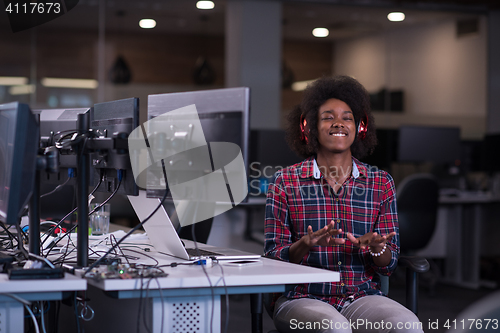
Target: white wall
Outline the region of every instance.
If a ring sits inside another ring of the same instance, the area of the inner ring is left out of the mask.
[[[405,93],[405,109],[404,113],[384,112],[376,112],[375,117],[378,127],[393,128],[403,124],[429,124],[461,126],[462,138],[482,138],[486,130],[487,98],[487,35],[486,18],[480,18],[479,34],[456,38],[455,21],[447,21],[401,29],[395,32],[374,35],[356,39],[337,42],[335,46],[336,74],[345,74],[354,76],[371,92],[375,92],[384,87],[391,89],[403,89]]]

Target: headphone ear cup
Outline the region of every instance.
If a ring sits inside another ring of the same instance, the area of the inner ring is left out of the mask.
[[[364,118],[359,122],[357,130],[357,135],[360,140],[364,140],[366,136],[367,130],[368,121],[366,117],[362,117]]]
[[[308,139],[306,131],[307,121],[304,117],[305,116],[301,115],[300,120],[301,137],[301,141],[302,141],[306,144],[308,143]]]

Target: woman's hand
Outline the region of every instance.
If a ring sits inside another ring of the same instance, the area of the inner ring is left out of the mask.
[[[377,266],[385,266],[389,265],[392,256],[390,250],[385,247],[387,242],[391,240],[396,234],[396,232],[392,232],[386,235],[381,235],[375,232],[369,232],[360,237],[356,238],[353,234],[347,232],[347,237],[351,242],[354,245],[362,249],[366,249],[368,246],[372,255],[373,261]]]
[[[346,239],[340,238],[336,238],[334,237],[344,232],[340,229],[335,229],[333,219],[328,225],[317,231],[313,232],[312,227],[309,225],[307,229],[307,234],[300,238],[300,240],[292,244],[289,249],[289,258],[290,262],[299,263],[302,259],[309,251],[311,247],[316,246],[330,246],[338,244],[344,244]]]
[[[347,237],[351,242],[354,245],[362,249],[364,249],[369,246],[373,252],[377,253],[381,251],[385,244],[393,238],[396,234],[396,232],[392,232],[387,235],[381,235],[375,232],[368,232],[362,236],[357,238],[351,233],[347,233]]]
[[[307,235],[303,236],[306,245],[310,247],[317,246],[330,246],[340,244],[344,244],[346,239],[340,238],[335,238],[335,236],[343,233],[341,229],[335,229],[335,224],[333,219],[328,225],[317,231],[313,232],[312,227],[309,225],[307,229]]]

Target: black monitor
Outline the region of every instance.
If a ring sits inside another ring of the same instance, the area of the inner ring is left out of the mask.
[[[500,159],[495,152],[498,148],[500,144],[500,134],[488,134],[484,137],[480,151],[481,169],[486,172],[492,174],[500,172]]]
[[[415,163],[430,162],[437,164],[452,164],[459,160],[461,156],[460,128],[456,127],[410,126],[402,126],[399,130],[399,135],[398,158],[399,162],[411,162]]]
[[[372,166],[375,166],[380,169],[385,170],[390,172],[392,163],[397,161],[398,159],[397,155],[398,151],[398,138],[399,134],[397,129],[389,129],[377,128],[376,131],[377,140],[377,144],[374,149],[373,153],[363,158],[362,161]]]
[[[249,114],[250,89],[245,87],[231,88],[151,95],[148,98],[148,121],[159,116],[184,107],[195,105],[205,139],[213,153],[212,142],[227,142],[235,144],[239,147],[242,156],[246,174],[248,174]],[[168,145],[179,145],[191,140],[189,129],[172,127],[166,120],[164,125],[168,132],[165,138],[148,138],[153,145],[156,139]],[[160,180],[155,178],[158,173],[154,174],[150,172],[147,176],[147,197],[163,197],[165,190],[165,180]],[[214,167],[212,158],[212,169],[217,170],[218,166]],[[186,169],[190,162],[186,161]],[[156,166],[161,167],[157,160]],[[211,169],[209,164],[206,169]],[[183,163],[179,162],[180,168]],[[181,161],[182,157],[178,156]]]
[[[126,195],[138,195],[138,188],[135,182],[131,167],[129,154],[120,149],[108,149],[92,153],[91,162],[93,169],[91,172],[91,185],[96,186],[102,177],[103,181],[97,191],[113,193],[117,188],[121,177],[121,185],[116,193]],[[139,98],[129,98],[127,99],[119,100],[95,104],[90,113],[90,128],[98,138],[112,138],[124,133],[127,137],[133,130],[139,126]]]
[[[39,128],[35,117],[28,105],[15,102],[7,104],[0,105],[0,221],[10,225],[14,225],[18,223],[21,217],[22,211],[29,201],[33,192],[36,168],[36,163],[38,148],[38,142]]]
[[[76,196],[77,156],[70,144],[63,144],[66,140],[68,143],[77,131],[77,124],[78,114],[83,114],[90,113],[91,108],[76,108],[74,109],[34,109],[33,113],[38,114],[40,122],[40,147],[44,149],[48,147],[53,147],[58,146],[58,164],[59,170],[56,174],[45,170],[40,170],[40,195],[42,195],[40,202],[40,217],[43,219],[59,219],[63,217],[76,206]],[[56,187],[63,184],[67,186],[60,187],[55,191]],[[45,197],[43,194],[53,193]]]

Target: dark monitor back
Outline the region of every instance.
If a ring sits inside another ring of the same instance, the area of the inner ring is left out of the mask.
[[[398,160],[398,145],[399,131],[396,129],[377,129],[376,134],[378,143],[374,150],[372,154],[362,159],[363,162],[387,171],[390,171],[391,165],[394,162]]]
[[[482,143],[481,152],[481,170],[491,173],[495,173],[500,171],[500,158],[498,153],[495,153],[498,151],[498,147],[500,147],[500,134],[487,134],[484,138]]]
[[[460,158],[461,153],[460,128],[456,127],[442,127],[420,126],[402,126],[399,130],[399,136],[398,159],[401,162],[431,162],[439,164],[453,163]]]
[[[40,114],[40,144],[42,148],[52,146],[64,139],[68,138],[77,131],[77,124],[78,114],[84,114],[90,112],[90,108],[79,108],[75,109],[45,109],[33,110],[33,114]],[[59,149],[59,173],[50,173],[45,171],[41,171],[41,183],[45,189],[41,189],[42,196],[47,189],[66,182],[68,178],[68,168],[77,169],[77,156],[69,145],[67,147]],[[72,185],[76,184],[76,178],[70,180],[65,184]]]
[[[260,129],[258,130],[251,130],[250,135],[250,175],[257,170],[263,171],[265,167],[270,167],[273,169],[286,167],[302,161],[303,159],[292,151],[288,145],[285,138],[285,131],[280,129],[275,130],[269,129]],[[273,175],[264,175],[268,177]]]
[[[0,221],[10,225],[17,224],[21,216],[22,211],[27,204],[33,192],[35,176],[37,154],[38,150],[39,128],[36,120],[28,105],[15,102],[7,104],[0,105]]]
[[[115,134],[122,133],[130,134],[130,132],[139,126],[139,98],[125,99],[96,104],[90,114],[90,127],[98,137],[113,138]],[[138,195],[138,188],[135,182],[128,153],[122,153],[115,150],[109,150],[102,154],[96,153],[92,154],[92,161],[93,171],[91,171],[92,180],[91,185],[97,185],[102,174],[104,178],[103,184],[99,187],[98,191],[103,192],[113,192],[118,187],[119,181],[119,175],[117,170],[122,170],[123,174],[123,178],[117,194],[132,195]]]

